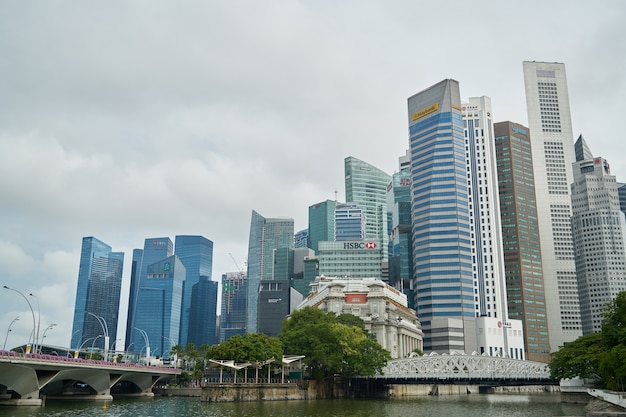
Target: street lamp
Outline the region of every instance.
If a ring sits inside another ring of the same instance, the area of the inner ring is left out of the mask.
[[[147,333],[143,330],[136,327],[134,327],[132,328],[140,332],[144,339],[144,341],[146,345],[146,361],[147,363],[149,356],[150,358],[150,352],[149,339]]]
[[[47,331],[51,329],[57,325],[55,324],[49,324],[51,325],[47,326],[43,333],[41,340],[40,352],[41,350],[41,346],[43,346],[44,340],[46,336]]]
[[[4,285],[3,288],[16,292],[22,296],[27,303],[31,311],[32,316],[33,320],[33,336],[35,332],[36,326],[36,322],[35,318],[34,311],[31,304],[25,295],[21,292],[17,290]],[[33,337],[34,340],[34,335]]]
[[[92,344],[91,350],[90,353],[90,360],[93,356],[93,352],[96,340],[104,336],[101,335],[99,335],[93,339]]]
[[[39,337],[41,317],[41,312],[40,305],[38,299],[34,294],[30,293],[29,296],[34,297],[37,303],[38,313],[38,317],[36,330],[34,338],[34,342],[35,346],[34,352],[37,353],[39,348]]]
[[[108,327],[106,322],[104,318],[102,317],[87,311],[86,313],[92,316],[97,319],[102,328],[104,335],[104,354],[103,356],[105,361],[107,361],[108,352],[109,338]]]
[[[8,327],[4,342],[3,349],[4,350],[6,349],[6,345],[9,333],[11,332],[11,328],[15,321],[19,320],[19,316],[16,316],[11,322]]]

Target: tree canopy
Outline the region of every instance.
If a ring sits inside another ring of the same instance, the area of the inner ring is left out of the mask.
[[[326,313],[314,307],[307,307],[293,313],[283,324],[279,337],[282,342],[286,354],[300,354],[305,355],[303,361],[308,367],[315,378],[319,380],[336,375],[347,377],[358,375],[365,376],[371,376],[380,371],[391,357],[389,352],[383,349],[373,336],[365,331],[362,320],[344,315],[337,317],[332,313]]]
[[[567,343],[552,355],[550,366],[552,378],[563,379],[578,377],[600,381],[608,388],[623,391],[626,383],[626,363],[624,359],[626,355],[626,292],[620,292],[613,302],[609,303],[602,324],[601,332],[583,336],[572,342]]]
[[[248,333],[243,335],[235,335],[218,345],[212,346],[207,352],[206,357],[212,359],[233,360],[240,363],[249,361],[252,362],[257,361],[262,362],[271,359],[281,360],[283,355],[283,348],[280,340],[261,333]]]

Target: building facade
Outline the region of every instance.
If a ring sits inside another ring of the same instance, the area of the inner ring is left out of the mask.
[[[185,346],[189,343],[193,343],[197,346],[215,343],[215,326],[217,306],[217,292],[214,297],[206,298],[203,293],[202,301],[211,302],[211,305],[201,306],[192,306],[194,288],[199,290],[205,286],[210,293],[211,285],[206,283],[207,279],[211,281],[213,252],[213,242],[202,236],[181,235],[175,237],[175,249],[174,253],[185,267],[186,273],[181,316],[179,345]],[[207,314],[204,316],[192,316],[191,313],[198,314]],[[201,280],[204,284],[200,286],[196,286]],[[201,328],[203,322],[208,328]],[[194,327],[189,327],[193,321]],[[196,294],[197,299],[201,294]]]
[[[386,189],[391,179],[390,175],[377,168],[372,165],[351,156],[344,159],[345,179],[345,191],[347,203],[355,203],[363,210],[365,217],[365,234],[364,239],[370,239],[379,241],[386,248],[388,242],[387,219],[387,205]],[[385,252],[385,260],[387,255]]]
[[[124,254],[120,252],[113,252],[110,246],[94,237],[84,237],[82,243],[71,341],[70,346],[74,349],[79,348],[82,344],[91,340],[93,344],[103,350],[111,348],[109,337],[115,343],[116,339],[120,300]]]
[[[298,309],[310,306],[338,315],[345,314],[351,314],[363,319],[367,331],[374,335],[380,345],[391,353],[392,358],[401,358],[408,357],[412,352],[423,351],[423,337],[419,321],[414,310],[408,308],[406,296],[392,287],[377,278],[350,279],[320,276],[314,281],[311,294],[299,305]]]
[[[256,333],[258,328],[258,306],[260,285],[262,280],[272,280],[274,276],[275,249],[282,248],[288,248],[293,249],[294,241],[294,219],[280,218],[266,218],[253,210],[252,214],[248,250],[247,289],[247,317],[246,332],[251,333]]]
[[[473,348],[476,334],[472,255],[469,214],[464,130],[459,85],[456,80],[446,79],[408,99],[409,147],[411,163],[411,197],[415,303],[424,333],[424,350],[446,353],[466,350],[466,340]],[[452,328],[450,320],[454,320],[456,324]]]
[[[570,218],[572,214],[570,194],[570,185],[573,181],[572,166],[574,159],[574,146],[567,83],[564,64],[529,61],[524,61],[523,68],[525,89],[531,144],[536,195],[541,254],[548,321],[548,327],[551,351],[555,351],[565,343],[577,339],[582,333],[581,328],[580,313]]]
[[[319,242],[318,267],[318,271],[319,275],[332,276],[337,276],[351,278],[382,278],[382,265],[386,248],[382,247],[378,241],[349,241],[327,242]]]
[[[339,241],[360,240],[364,240],[366,233],[365,213],[356,203],[340,203],[336,205],[334,212],[334,239],[329,240]],[[319,250],[319,240],[317,244]]]
[[[247,307],[247,276],[244,270],[239,272],[229,272],[222,275],[222,298],[220,321],[220,335],[219,339],[220,343],[225,341],[234,335],[243,335],[246,331]]]
[[[530,134],[528,128],[520,124],[509,122],[494,123],[500,206],[500,215],[503,233],[503,247],[505,267],[508,314],[511,319],[522,320],[527,358],[534,361],[550,362],[550,347],[548,333],[548,324],[541,255],[541,244],[539,236]]]
[[[308,224],[309,236],[308,247],[317,253],[318,247],[318,243],[321,241],[330,241],[334,240],[335,226],[335,209],[338,202],[330,200],[326,200],[308,207]]]
[[[606,305],[614,300],[619,292],[626,291],[626,253],[625,249],[626,231],[626,222],[624,214],[621,210],[617,183],[615,176],[611,175],[609,164],[604,158],[593,156],[581,135],[575,144],[577,160],[574,164],[574,181],[571,187],[571,193],[573,215],[571,219],[573,234],[581,314],[582,331],[585,335],[599,332],[602,326],[603,314],[606,310]]]

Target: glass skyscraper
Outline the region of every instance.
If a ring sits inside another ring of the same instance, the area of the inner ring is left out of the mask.
[[[148,265],[150,265],[173,255],[173,243],[169,237],[162,237],[160,238],[151,238],[145,239],[143,249],[135,249],[133,252],[133,262],[131,272],[131,284],[129,298],[128,316],[126,332],[126,342],[125,347],[128,351],[130,347],[136,352],[143,341],[141,333],[133,328],[138,327],[136,323],[137,305],[140,292],[146,281]]]
[[[308,247],[315,251],[317,254],[318,248],[319,241],[330,241],[334,240],[334,219],[336,202],[331,200],[328,200],[309,206],[308,211],[308,224],[309,234]]]
[[[258,328],[258,305],[260,284],[262,280],[272,280],[274,276],[274,249],[283,248],[294,248],[294,219],[280,218],[265,218],[253,210],[251,220],[248,251],[247,290],[247,305],[248,313],[246,327],[247,333],[256,333]]]
[[[408,117],[410,140],[412,219],[415,303],[424,332],[424,350],[429,351],[449,352],[453,350],[465,351],[465,335],[475,335],[475,315],[471,249],[464,132],[459,86],[458,81],[446,79],[408,99]]]
[[[77,349],[85,342],[92,340],[94,346],[105,349],[105,332],[99,320],[104,320],[109,337],[112,341],[116,341],[124,255],[122,252],[113,252],[110,246],[94,237],[83,237],[82,244],[71,342],[71,348]],[[108,349],[115,346],[107,346]]]
[[[238,272],[229,272],[222,275],[222,303],[220,319],[220,343],[226,341],[232,336],[238,334],[243,335],[246,331],[247,303],[247,279],[246,272],[242,271]]]
[[[356,203],[347,203],[345,204],[337,204],[334,211],[334,239],[330,239],[327,241],[340,241],[365,240],[365,213]],[[321,241],[317,242],[318,249]]]
[[[186,272],[184,266],[177,256],[172,255],[146,267],[146,276],[139,292],[135,317],[134,334],[136,335],[132,351],[138,352],[142,355],[148,355],[169,357],[169,351],[174,342],[179,340],[181,312],[182,308],[183,288]],[[148,339],[143,338],[143,331]]]
[[[175,248],[174,253],[185,267],[186,273],[183,295],[183,305],[181,313],[180,334],[179,344],[185,346],[189,343],[193,343],[198,347],[203,344],[211,344],[214,340],[214,334],[208,340],[206,336],[211,330],[201,328],[201,322],[215,330],[217,291],[214,299],[208,298],[208,294],[196,295],[195,299],[211,304],[204,306],[193,306],[192,302],[194,289],[199,290],[205,286],[211,287],[204,281],[211,281],[213,252],[213,242],[202,236],[188,236],[182,235],[175,237]],[[191,312],[198,314],[209,314],[206,316],[192,317]],[[201,280],[206,283],[200,286],[196,286]],[[193,321],[195,328],[189,327]]]
[[[391,179],[390,175],[372,165],[351,156],[344,159],[346,203],[355,203],[364,211],[365,217],[365,234],[364,239],[371,239],[379,241],[386,249],[388,241],[387,218],[387,186]],[[385,261],[388,255],[385,251]]]
[[[217,319],[216,308],[218,293],[218,282],[212,280],[207,276],[200,276],[199,280],[192,286],[189,318],[188,325],[188,334],[187,343],[192,343],[198,348],[203,345],[212,345],[218,343],[217,326]]]

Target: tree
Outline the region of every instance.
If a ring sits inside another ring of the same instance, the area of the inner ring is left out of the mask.
[[[551,377],[555,379],[569,379],[579,377],[585,379],[600,379],[601,377],[599,370],[600,358],[604,348],[602,345],[602,334],[596,333],[580,337],[574,341],[567,343],[558,351],[553,354],[552,359],[550,363]]]
[[[278,338],[273,338],[261,333],[249,333],[242,335],[235,335],[218,345],[213,346],[208,349],[205,357],[208,359],[233,360],[238,363],[247,362],[263,362],[270,359],[282,360],[283,352],[282,344]]]
[[[337,317],[332,313],[326,313],[314,307],[307,307],[293,313],[283,324],[279,337],[283,343],[286,354],[300,354],[305,356],[303,362],[307,365],[315,379],[320,380],[337,375],[344,378],[360,375],[364,376],[373,375],[384,367],[390,358],[390,353],[382,348],[377,342],[374,336],[367,333],[362,327],[362,320],[356,320],[343,316]]]

